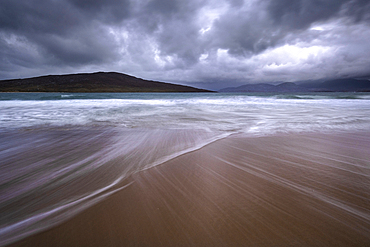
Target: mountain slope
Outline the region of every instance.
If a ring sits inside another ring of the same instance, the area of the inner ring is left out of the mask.
[[[124,74],[113,72],[98,72],[94,73],[86,73],[62,75],[52,75],[30,78],[22,79],[4,80],[0,81],[0,92],[209,92],[211,91],[191,87],[167,83],[145,80]]]
[[[250,84],[244,85],[237,87],[225,88],[218,91],[221,92],[286,92],[307,91],[307,89],[290,82],[285,82],[287,83],[282,83],[278,85],[273,85],[264,83],[254,84]]]
[[[307,84],[309,85],[302,84],[302,86],[304,86],[312,91],[337,91],[341,92],[360,91],[370,91],[370,81],[365,79],[361,80],[356,79],[352,78],[347,78],[349,79],[342,79],[328,80],[318,84]]]
[[[343,79],[329,80],[319,83],[306,83],[298,85],[291,82],[287,82],[276,85],[268,84],[264,83],[256,84],[248,84],[237,87],[224,88],[218,91],[221,92],[370,92],[370,81],[366,79],[360,80],[352,78],[348,79]]]

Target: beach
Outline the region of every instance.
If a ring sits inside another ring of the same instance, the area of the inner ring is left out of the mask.
[[[370,246],[370,240],[370,136],[369,132],[343,132],[328,133],[313,132],[305,133],[289,133],[254,136],[243,134],[237,134],[215,141],[198,149],[187,152],[162,163],[131,174],[110,189],[111,194],[65,221],[9,245],[14,246]]]

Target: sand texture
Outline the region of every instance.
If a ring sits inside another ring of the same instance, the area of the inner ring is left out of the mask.
[[[196,151],[182,155],[165,163],[133,175],[123,182],[132,184],[60,225],[17,242],[10,246],[370,246],[370,134],[362,133],[317,134],[298,134],[261,137],[232,136],[212,143]]]

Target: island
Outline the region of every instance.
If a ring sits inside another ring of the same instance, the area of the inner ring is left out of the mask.
[[[210,92],[212,91],[187,86],[141,79],[126,74],[114,72],[96,72],[94,73],[84,73],[60,75],[51,75],[29,78],[20,79],[2,80],[0,82],[0,92],[74,92],[83,93],[112,92],[192,92]]]

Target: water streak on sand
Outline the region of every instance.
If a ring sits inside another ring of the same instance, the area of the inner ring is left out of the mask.
[[[11,225],[4,227],[0,229],[0,234],[1,238],[0,245],[2,245],[10,243],[43,230],[49,228],[70,218],[77,214],[83,210],[93,205],[107,197],[125,188],[133,183],[133,182],[126,185],[113,190],[109,190],[123,180],[122,176],[115,181],[111,184],[101,189],[94,191],[87,195],[81,198],[74,200],[73,199],[69,202],[63,202],[62,206],[57,207],[50,210],[32,216],[24,220],[14,223]],[[53,217],[52,220],[47,218]],[[85,203],[83,202],[88,201]]]
[[[21,132],[13,131],[2,136],[7,142],[0,151],[4,159],[1,168],[2,175],[0,201],[1,218],[0,229],[0,245],[14,241],[64,221],[86,208],[97,203],[113,193],[126,187],[126,184],[117,186],[132,174],[155,166],[181,155],[201,148],[206,145],[229,135],[229,133],[218,135],[201,131],[129,130],[107,128],[103,129],[99,128],[67,129],[55,128],[48,133],[46,129]],[[23,145],[18,146],[21,141]],[[38,143],[41,139],[43,143]]]
[[[259,182],[274,183],[301,196],[305,196],[337,208],[343,212],[356,218],[361,226],[350,225],[361,232],[368,230],[369,210],[363,203],[369,201],[370,193],[362,187],[368,184],[370,177],[368,157],[363,155],[369,146],[366,135],[350,135],[337,141],[321,139],[316,136],[304,136],[305,140],[313,145],[307,146],[299,140],[289,145],[277,142],[279,146],[270,148],[271,153],[283,149],[283,155],[267,155],[259,149],[263,148],[254,137],[306,132],[325,133],[367,133],[370,129],[370,94],[355,94],[256,95],[236,94],[48,94],[0,94],[0,245],[5,245],[65,221],[85,209],[119,191],[133,187],[131,176],[150,171],[157,166],[184,155],[188,157],[191,153],[219,140],[238,134],[246,135],[255,146],[244,147],[237,142],[222,142],[223,146],[215,149],[208,162],[218,164],[227,170],[231,167],[241,173],[257,177]],[[194,162],[195,169],[205,176],[196,181],[206,190],[199,192],[204,200],[198,199],[199,204],[210,202],[216,210],[222,210],[218,195],[206,182],[209,175],[215,185],[221,184],[242,197],[244,193],[264,202],[270,200],[253,192],[253,186],[228,177],[207,164]],[[172,186],[186,198],[195,198],[191,189],[181,185],[180,180],[158,173],[159,178]],[[301,169],[307,174],[304,183],[286,175]],[[177,215],[180,224],[187,222],[169,202],[165,202],[171,210],[171,215]],[[198,224],[210,238],[215,233],[209,226]],[[314,209],[324,214],[328,212],[313,204]],[[266,162],[280,164],[276,167],[267,167]],[[242,224],[236,219],[233,224],[243,229]],[[186,206],[182,205],[180,211],[186,212]],[[340,197],[347,197],[356,201],[344,200]],[[231,149],[230,153],[223,153],[224,149]],[[186,233],[190,242],[192,234]],[[267,224],[266,228],[274,228]],[[207,215],[213,212],[203,212]]]
[[[319,199],[323,201],[350,213],[355,216],[359,219],[366,223],[370,221],[370,214],[357,210],[349,205],[342,203],[341,201],[312,189],[298,184],[290,181],[265,170],[249,164],[245,163],[238,165],[232,162],[230,162],[219,157],[215,156],[215,158],[221,161],[226,164],[230,165],[245,172],[252,174],[263,179],[271,181],[275,183],[279,183],[287,188],[293,189],[300,193],[304,194],[307,196]],[[287,160],[279,160],[283,162],[287,162]],[[316,182],[315,180],[311,182]]]

